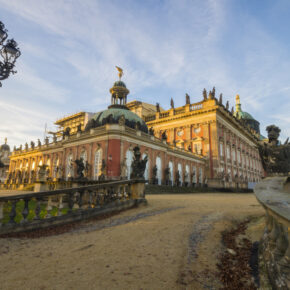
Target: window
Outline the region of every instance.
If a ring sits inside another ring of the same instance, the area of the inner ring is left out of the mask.
[[[102,150],[101,148],[99,149],[95,152],[94,161],[94,179],[97,180],[98,180],[101,174],[102,174],[101,169],[102,171]]]
[[[146,167],[144,172],[144,176],[145,180],[148,180],[149,178],[149,157],[147,160]],[[144,153],[143,153],[142,157],[143,161],[146,156],[148,157],[148,154]]]
[[[162,179],[162,164],[161,159],[160,157],[156,157],[156,161],[157,173],[158,185],[161,185]]]
[[[199,183],[202,184],[203,182],[203,170],[200,166],[199,171]]]
[[[230,159],[230,147],[228,144],[226,148],[227,154],[227,159]]]
[[[197,175],[196,166],[193,166],[192,169],[192,177],[193,175],[192,179],[192,183],[197,183]]]
[[[174,172],[173,163],[174,162],[170,161],[168,166],[170,170],[170,176],[171,186],[173,184],[174,180]]]
[[[180,177],[180,183],[182,186],[183,181],[183,177],[182,166],[179,162],[178,165],[178,169]]]
[[[130,150],[127,150],[126,155],[127,173],[128,173],[127,178],[130,179],[131,174],[132,170],[131,166],[132,166],[133,157],[133,153],[132,150],[128,149]]]
[[[223,157],[224,156],[223,149],[223,142],[220,142],[220,156]]]

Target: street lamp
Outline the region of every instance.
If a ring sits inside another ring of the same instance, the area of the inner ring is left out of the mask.
[[[4,61],[0,61],[0,87],[2,86],[1,81],[8,78],[10,74],[10,73],[14,74],[18,71],[13,70],[16,60],[21,54],[16,42],[12,39],[6,41],[7,37],[8,37],[7,30],[2,22],[0,20],[0,54],[2,57]]]

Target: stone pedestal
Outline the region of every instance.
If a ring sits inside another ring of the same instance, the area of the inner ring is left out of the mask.
[[[45,182],[41,181],[37,181],[36,183],[35,181],[34,188],[34,192],[46,191],[50,190],[48,188],[48,184]]]
[[[146,197],[145,196],[145,180],[141,180],[131,185],[131,189],[132,199],[137,199]]]

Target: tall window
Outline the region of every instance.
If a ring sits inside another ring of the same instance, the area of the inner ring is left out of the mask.
[[[178,169],[180,176],[180,183],[182,186],[183,180],[183,175],[182,166],[179,162],[178,165]]]
[[[240,150],[238,150],[237,155],[238,163],[242,162],[241,161],[241,154]]]
[[[132,169],[131,165],[132,166],[133,157],[133,153],[130,149],[128,151],[127,149],[126,156],[127,174],[128,174],[127,177],[129,180],[131,175]]]
[[[67,156],[66,165],[66,175],[67,179],[74,176],[74,172],[73,168],[74,170],[73,163],[73,155],[72,153]]]
[[[236,161],[236,156],[235,149],[233,146],[232,151],[232,160],[235,161]]]
[[[157,173],[158,184],[161,185],[162,179],[162,164],[161,159],[160,157],[156,157],[156,161]]]
[[[102,172],[101,173],[102,165],[102,149],[100,148],[95,152],[94,161],[94,179],[97,180],[98,180]]]
[[[230,147],[228,144],[226,147],[227,157],[227,159],[230,159]]]
[[[185,182],[189,183],[190,181],[190,170],[189,165],[186,165],[185,168]]]
[[[170,161],[168,166],[170,170],[170,174],[171,186],[174,182],[174,172],[173,163],[174,162]]]
[[[146,167],[144,172],[144,176],[145,180],[148,180],[149,178],[149,158],[146,160],[148,160],[146,164]],[[148,154],[144,153],[143,153],[142,157],[143,161],[146,156],[148,157]]]
[[[203,184],[203,170],[200,166],[199,171],[199,183],[202,184]]]
[[[220,142],[220,156],[223,157],[224,156],[223,149],[223,142]]]

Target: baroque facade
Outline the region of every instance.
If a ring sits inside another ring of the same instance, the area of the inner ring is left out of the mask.
[[[151,134],[144,120],[126,107],[126,101],[129,91],[124,82],[118,80],[110,90],[112,102],[108,109],[91,115],[88,119],[84,113],[75,114],[55,122],[60,127],[58,132],[52,132],[53,139],[46,138],[44,144],[39,141],[36,146],[32,141],[30,146],[26,145],[14,150],[10,158],[9,174],[6,181],[7,187],[16,187],[20,185],[32,184],[39,179],[39,169],[45,164],[47,180],[72,180],[80,178],[80,173],[87,180],[107,180],[130,179],[132,171],[132,163],[134,156],[133,149],[138,144],[143,158],[147,157],[148,161],[145,170],[145,179],[157,184],[168,184],[201,186],[205,180],[205,158],[200,155],[177,147],[173,144],[168,144],[165,140],[161,140]]]
[[[186,94],[186,103],[183,107],[174,108],[173,100],[171,100],[171,109],[164,111],[158,111],[150,115],[142,116],[146,122],[147,126],[154,131],[154,135],[158,138],[165,137],[168,144],[176,146],[203,156],[207,159],[206,174],[208,186],[219,188],[229,187],[234,188],[252,188],[264,175],[258,148],[259,141],[264,138],[260,135],[259,128],[259,122],[254,119],[250,114],[242,111],[239,96],[236,97],[236,112],[233,108],[229,111],[229,103],[223,106],[222,94],[218,100],[215,96],[215,89],[208,94],[204,89],[203,96],[203,100],[197,103],[190,103],[190,97]]]

